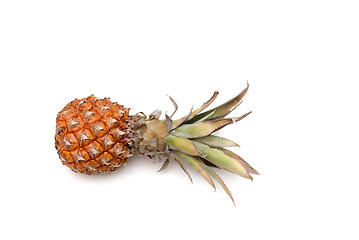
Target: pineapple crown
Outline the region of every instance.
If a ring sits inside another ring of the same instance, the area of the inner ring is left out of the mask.
[[[248,90],[249,85],[247,81],[247,86],[243,91],[233,98],[225,103],[215,108],[203,112],[215,99],[219,93],[215,91],[212,97],[199,108],[195,110],[192,109],[189,114],[179,119],[171,120],[178,108],[176,102],[170,97],[175,109],[173,113],[169,116],[165,113],[165,119],[160,120],[161,110],[156,110],[147,117],[143,113],[139,113],[132,117],[131,126],[132,130],[130,136],[133,141],[134,151],[142,155],[146,155],[150,157],[164,158],[165,160],[158,172],[164,170],[168,165],[171,160],[175,161],[187,175],[192,183],[192,179],[185,166],[184,161],[192,167],[211,185],[215,188],[212,177],[219,183],[234,203],[234,199],[228,188],[220,177],[210,168],[213,167],[223,169],[248,179],[252,179],[250,173],[255,174],[259,173],[239,156],[226,148],[229,147],[238,147],[238,144],[232,141],[212,134],[222,128],[230,124],[240,121],[252,112],[249,112],[239,117],[226,118],[226,116],[239,106]]]

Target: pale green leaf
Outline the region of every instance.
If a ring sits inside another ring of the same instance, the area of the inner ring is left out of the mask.
[[[232,99],[225,103],[215,108],[202,113],[197,115],[194,117],[189,121],[186,123],[193,123],[201,119],[209,114],[214,110],[216,110],[214,112],[209,119],[223,118],[227,115],[240,104],[243,97],[244,97],[248,90],[249,86],[248,82],[247,81],[247,86],[242,92]]]
[[[255,174],[259,174],[257,170],[256,170],[242,158],[238,155],[231,151],[223,148],[220,148],[220,150],[224,152],[224,153],[240,162],[247,170],[249,172]]]
[[[199,108],[193,111],[187,119],[187,121],[191,120],[194,117],[199,113],[209,106],[215,99],[218,95],[219,94],[218,91],[215,91],[211,98],[206,102]]]
[[[184,124],[175,129],[171,131],[171,134],[181,137],[186,138],[197,138],[206,136],[228,125],[238,121],[242,119],[252,112],[249,112],[240,117],[228,118],[225,119],[208,121],[198,122],[191,124]]]
[[[193,141],[198,150],[204,155],[204,158],[220,168],[227,170],[231,172],[239,175],[245,178],[252,179],[252,178],[249,174],[245,168],[240,162],[224,153],[224,152],[218,149],[214,148],[212,148],[204,144],[194,141]]]
[[[206,102],[199,108],[193,111],[191,108],[191,112],[187,115],[179,119],[173,121],[172,124],[172,129],[174,129],[181,125],[181,124],[190,120],[207,107],[214,101],[218,94],[218,91],[215,91],[211,98]],[[173,103],[174,101],[170,98]],[[209,115],[208,113],[207,115]]]
[[[192,107],[191,110],[188,115],[185,116],[179,119],[172,121],[172,123],[171,130],[176,128],[185,122],[191,114],[192,112]]]
[[[208,167],[199,159],[198,160],[202,165],[205,170],[221,185],[223,189],[227,194],[230,198],[234,204],[235,205],[236,205],[234,201],[233,197],[229,189],[221,178],[212,170]]]
[[[165,138],[170,147],[176,150],[178,150],[187,154],[194,156],[202,156],[201,152],[198,150],[192,141],[185,138],[180,137],[170,134]]]
[[[179,165],[189,178],[192,184],[193,184],[193,181],[189,173],[183,163],[181,158],[177,155],[173,153],[170,153],[171,156]]]
[[[210,146],[217,147],[236,147],[240,146],[236,143],[230,140],[217,136],[212,135],[208,135],[208,136],[200,138],[196,138],[195,140],[202,143],[206,144]]]
[[[210,176],[206,170],[202,167],[194,157],[188,155],[178,151],[176,151],[174,152],[178,155],[185,161],[190,165],[203,176],[208,183],[213,186],[214,190],[215,188],[215,186]]]

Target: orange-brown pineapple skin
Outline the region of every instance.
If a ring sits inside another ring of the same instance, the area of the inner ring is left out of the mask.
[[[129,132],[128,120],[129,122],[129,109],[107,99],[99,99],[92,95],[82,99],[76,99],[65,106],[58,114],[56,120],[56,126],[55,145],[62,163],[76,172],[89,174],[96,173],[105,173],[116,170],[119,167],[126,164],[130,155],[129,142],[127,135]]]

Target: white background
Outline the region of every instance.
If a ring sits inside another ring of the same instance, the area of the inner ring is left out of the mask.
[[[358,161],[358,126],[359,6],[357,1],[137,1],[5,1],[0,2],[0,78],[1,82],[0,155],[1,164],[0,239],[270,239],[358,239]],[[251,86],[243,104],[230,116],[238,116],[252,109],[253,113],[242,121],[226,128],[220,134],[236,141],[242,146],[236,150],[263,175],[255,176],[252,182],[219,170],[238,204],[235,208],[218,183],[216,192],[192,170],[193,186],[177,165],[171,163],[166,171],[156,174],[161,164],[154,164],[145,157],[132,159],[127,166],[112,174],[101,176],[87,176],[73,173],[61,164],[54,147],[55,118],[58,112],[71,100],[94,94],[99,97],[109,97],[123,105],[133,108],[132,113],[142,111],[148,114],[157,108],[170,113],[173,109],[167,94],[176,100],[180,108],[177,118],[187,113],[193,104],[197,108],[217,90],[221,93],[214,104],[218,104],[236,95],[246,86],[246,79]]]

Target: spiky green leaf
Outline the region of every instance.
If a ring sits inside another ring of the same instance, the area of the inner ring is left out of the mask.
[[[190,165],[203,176],[203,177],[215,190],[215,186],[209,174],[208,173],[195,158],[181,152],[178,151],[174,152],[178,155],[185,161]]]
[[[251,113],[252,112],[249,112],[240,117],[228,118],[225,119],[208,121],[198,122],[191,124],[184,124],[175,129],[171,131],[171,134],[181,137],[186,138],[195,138],[204,137],[209,135],[217,130],[218,130],[226,126],[235,122],[239,121]]]
[[[202,118],[197,120],[196,122],[201,122],[206,120],[210,118],[211,116],[215,111],[216,110],[211,110],[211,112],[207,115]],[[190,122],[186,122],[184,123],[188,123]]]
[[[259,174],[257,170],[256,170],[242,158],[240,156],[229,150],[224,148],[220,148],[220,150],[224,152],[224,153],[240,162],[247,170],[249,172],[255,174]]]
[[[236,147],[240,146],[236,143],[230,140],[217,136],[212,135],[208,135],[208,136],[200,138],[196,138],[195,140],[202,143],[206,144],[210,146],[217,147]]]
[[[247,87],[239,94],[230,100],[223,104],[215,108],[202,113],[197,115],[187,122],[185,123],[193,123],[203,118],[208,115],[214,110],[215,110],[213,114],[207,119],[212,119],[223,118],[227,115],[233,110],[240,104],[242,99],[245,95],[247,93],[249,86],[248,81],[247,83]]]
[[[189,173],[183,163],[181,158],[177,155],[173,153],[170,153],[171,156],[178,164],[186,174],[189,178],[192,184],[193,184],[193,181]]]
[[[240,162],[224,153],[224,152],[218,149],[214,148],[212,148],[204,144],[199,142],[193,141],[198,150],[204,155],[204,158],[217,166],[223,169],[227,170],[231,172],[239,175],[245,178],[252,179],[252,178],[249,174],[245,168]]]
[[[181,124],[190,120],[206,108],[214,101],[218,94],[218,91],[215,91],[211,98],[206,102],[199,108],[193,111],[191,108],[191,112],[187,115],[179,119],[173,121],[172,125],[172,129],[174,129],[181,125]],[[174,105],[175,104],[174,100],[171,98],[170,98],[173,103],[174,101]],[[177,103],[175,106],[176,109],[177,105]],[[206,114],[209,115],[211,114]]]
[[[172,121],[172,124],[171,129],[175,129],[176,128],[185,122],[191,114],[192,112],[192,108],[188,115],[185,116],[179,119]]]
[[[208,167],[198,158],[197,159],[202,165],[205,170],[220,184],[223,189],[227,194],[230,198],[234,204],[235,205],[236,205],[232,195],[229,189],[221,178],[212,170]]]
[[[193,111],[190,115],[187,120],[188,121],[192,119],[194,117],[199,113],[209,106],[215,99],[218,95],[219,94],[218,91],[215,91],[211,98],[206,102],[199,108]]]
[[[202,156],[201,152],[198,150],[192,141],[185,138],[180,137],[170,134],[165,138],[170,147],[174,149],[185,153],[194,156]]]

